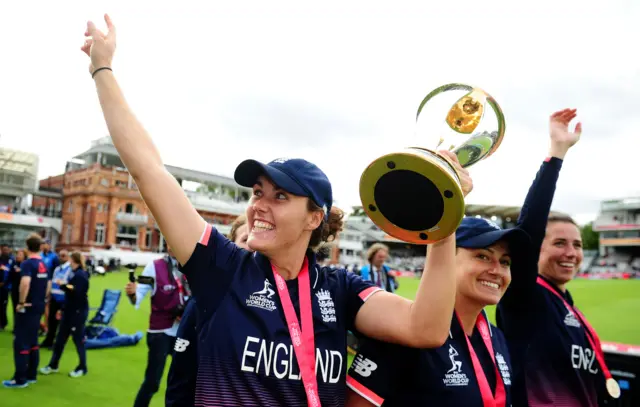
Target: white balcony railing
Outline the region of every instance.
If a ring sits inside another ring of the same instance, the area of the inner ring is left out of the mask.
[[[116,215],[116,219],[119,223],[126,224],[146,224],[148,221],[148,215],[139,214],[122,212],[118,212]]]

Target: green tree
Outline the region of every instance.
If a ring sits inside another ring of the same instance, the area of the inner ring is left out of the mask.
[[[585,225],[581,228],[581,233],[583,244],[583,248],[586,250],[597,250],[599,247],[599,234],[593,230],[593,224],[592,222]]]
[[[352,212],[350,216],[366,216],[366,214],[361,206],[354,206]]]

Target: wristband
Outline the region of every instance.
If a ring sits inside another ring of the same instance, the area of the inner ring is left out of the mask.
[[[97,73],[102,70],[108,70],[113,72],[111,68],[104,66],[106,67],[102,67],[95,69],[91,75],[93,79]]]

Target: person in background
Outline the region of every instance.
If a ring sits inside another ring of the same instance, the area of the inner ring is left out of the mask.
[[[13,263],[14,261],[11,255],[11,248],[6,244],[2,244],[0,247],[0,330],[4,330],[8,324],[7,311],[8,302],[10,296],[11,288],[10,274],[13,267]]]
[[[198,313],[194,298],[190,299],[188,303],[178,329],[174,350],[174,354],[168,375],[167,388],[165,396],[165,407],[192,407],[195,403],[196,384],[198,365],[197,353],[198,323]],[[240,247],[250,251],[246,243],[249,233],[249,229],[246,223],[246,215],[240,215],[233,222],[228,238]]]
[[[170,247],[168,255],[147,264],[141,276],[153,278],[153,285],[129,282],[124,289],[137,310],[147,294],[151,294],[151,307],[150,322],[147,334],[148,357],[144,380],[135,399],[134,407],[144,407],[148,406],[154,394],[158,391],[165,367],[167,356],[172,355],[179,324],[187,294],[185,290],[186,279],[178,269],[178,264]]]
[[[54,269],[52,276],[52,282],[48,304],[47,327],[47,334],[40,346],[42,348],[49,348],[53,347],[59,323],[58,317],[58,311],[63,308],[65,300],[65,293],[58,283],[61,282],[65,285],[69,278],[69,274],[72,268],[67,250],[62,249],[59,254],[59,261],[62,263]]]
[[[49,275],[45,265],[39,255],[41,240],[40,236],[36,234],[31,234],[26,241],[28,258],[20,264],[20,276],[19,300],[16,309],[16,316],[14,340],[14,350],[15,372],[13,379],[3,381],[3,386],[11,388],[24,388],[31,384],[36,382],[39,360],[38,333],[39,323],[45,307],[45,300],[49,283]]]
[[[49,305],[51,285],[53,278],[53,272],[60,264],[59,258],[55,252],[51,251],[51,247],[50,240],[47,239],[42,242],[40,255],[48,271],[49,275],[49,281],[50,285],[47,289],[47,303],[45,307],[44,318],[44,332],[48,334],[49,328],[48,323],[50,314],[49,309]],[[56,323],[57,326],[57,320]]]
[[[21,271],[20,266],[23,261],[27,258],[26,253],[24,249],[17,249],[15,256],[15,260],[12,267],[9,277],[11,288],[12,309],[14,318],[13,317],[14,330],[15,332],[16,316],[16,308],[19,302],[20,281],[21,277],[20,273]]]
[[[84,340],[85,326],[89,309],[88,297],[89,283],[89,278],[82,254],[78,252],[73,252],[70,257],[69,264],[70,270],[65,279],[59,278],[54,283],[64,292],[65,298],[62,311],[58,309],[57,313],[63,312],[60,324],[60,329],[56,338],[52,356],[48,365],[40,369],[40,373],[47,375],[58,372],[59,362],[68,339],[71,335],[79,357],[79,365],[69,373],[70,377],[75,378],[82,377],[88,373]]]
[[[47,268],[48,272],[50,273],[50,277],[52,277],[53,272],[60,264],[60,260],[57,254],[51,250],[51,241],[47,239],[43,241],[41,248],[41,256],[42,260]]]
[[[375,243],[367,250],[367,259],[368,263],[361,268],[360,273],[363,280],[372,282],[377,286],[389,292],[395,292],[397,285],[395,278],[389,273],[390,269],[387,265],[384,264],[388,257],[389,253],[389,248],[385,244],[379,243]]]

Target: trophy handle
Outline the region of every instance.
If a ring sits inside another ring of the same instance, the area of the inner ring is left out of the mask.
[[[506,129],[506,125],[504,115],[502,109],[493,97],[487,94],[487,102],[493,110],[497,118],[498,122],[498,128],[497,132],[492,133],[497,133],[494,138],[494,143],[490,150],[484,158],[491,156],[499,147],[504,137]]]

